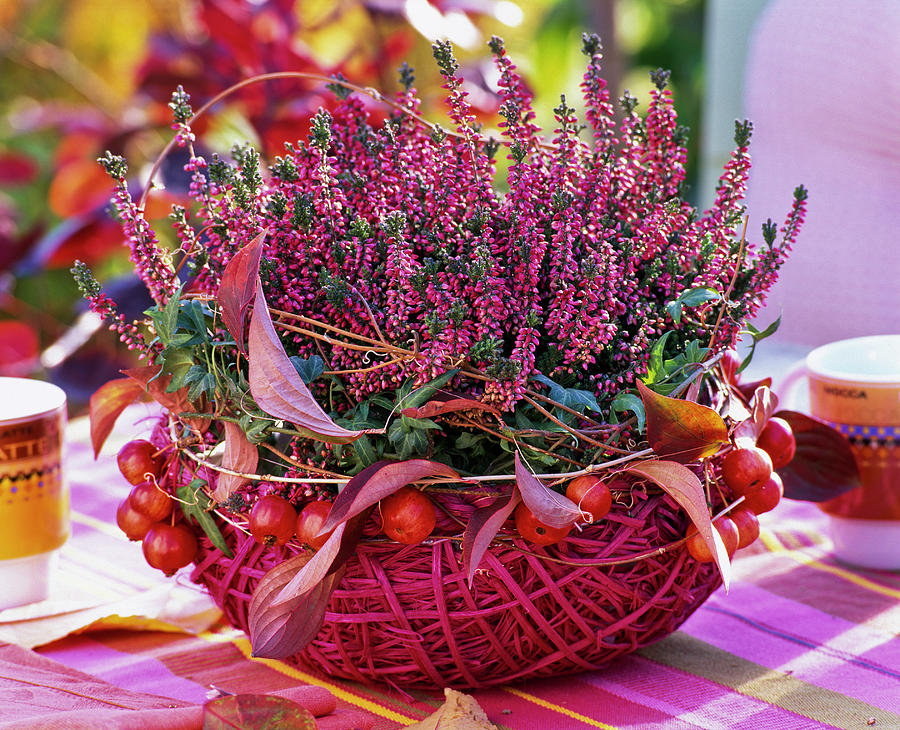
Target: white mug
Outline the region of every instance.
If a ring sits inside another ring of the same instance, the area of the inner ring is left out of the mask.
[[[0,610],[46,599],[56,552],[69,536],[69,494],[62,463],[63,436],[67,417],[65,392],[53,384],[21,378],[0,377]]]
[[[859,469],[862,486],[819,505],[829,515],[835,555],[846,562],[868,568],[900,570],[900,335],[879,335],[836,341],[813,350],[803,363],[790,371],[780,388],[783,402],[790,404],[796,383],[805,378],[808,382],[810,415],[826,422],[848,438]]]

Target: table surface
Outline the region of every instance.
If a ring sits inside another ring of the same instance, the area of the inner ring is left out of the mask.
[[[900,728],[900,573],[860,570],[837,562],[831,555],[824,516],[813,505],[785,502],[763,517],[762,539],[736,556],[730,593],[719,590],[674,634],[599,671],[472,693],[496,725],[509,729],[630,728]],[[67,462],[73,501],[73,535],[62,552],[55,592],[45,604],[0,612],[0,640],[35,648],[41,656],[92,676],[121,690],[170,698],[173,704],[204,703],[211,685],[227,692],[266,692],[305,683],[326,687],[338,697],[339,705],[373,713],[377,730],[404,727],[430,714],[443,700],[437,693],[402,695],[382,687],[369,687],[299,670],[279,661],[250,658],[247,637],[222,623],[205,595],[186,580],[170,581],[144,564],[139,544],[127,542],[115,526],[115,507],[129,489],[115,467],[115,438],[95,462],[89,449],[86,422],[71,423]],[[129,410],[116,432],[120,440],[148,417],[149,406]],[[16,677],[0,677],[0,697],[5,686]]]

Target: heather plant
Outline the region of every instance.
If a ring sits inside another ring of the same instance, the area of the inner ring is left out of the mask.
[[[710,210],[698,212],[684,198],[686,130],[679,126],[664,71],[657,71],[646,115],[638,114],[638,101],[626,92],[619,126],[601,69],[601,43],[586,34],[583,49],[588,61],[583,83],[586,126],[563,96],[555,111],[556,127],[548,141],[535,124],[530,93],[496,36],[489,42],[499,73],[501,140],[482,133],[469,106],[449,43],[435,43],[434,55],[444,82],[450,129],[421,120],[412,69],[401,69],[401,89],[384,124],[373,125],[360,93],[340,78],[329,86],[339,99],[332,112],[318,111],[307,138],[291,146],[267,168],[252,147],[234,147],[230,159],[194,154],[189,95],[179,88],[172,100],[178,143],[189,150],[190,193],[197,209],[176,208],[171,216],[181,248],[164,252],[125,185],[125,162],[111,154],[101,160],[118,184],[114,203],[127,237],[136,269],[157,303],[145,355],[173,377],[170,390],[189,385],[192,402],[203,396],[251,430],[253,408],[242,385],[246,366],[214,305],[226,268],[235,255],[262,237],[259,270],[265,299],[275,315],[288,354],[326,410],[348,427],[386,429],[367,447],[327,457],[331,468],[357,471],[381,456],[425,454],[482,470],[495,467],[490,456],[474,459],[478,439],[492,435],[503,443],[518,443],[506,431],[523,431],[533,457],[584,462],[583,442],[551,449],[552,433],[571,423],[621,424],[603,433],[592,458],[640,437],[641,406],[633,391],[638,378],[660,393],[675,393],[736,339],[747,319],[758,310],[803,222],[806,192],[801,186],[782,227],[766,221],[761,246],[747,239],[742,201],[749,170],[750,122],[735,123],[735,147]],[[499,427],[463,436],[472,419],[454,418],[441,425],[395,416],[405,394],[438,378],[444,390],[502,413]],[[81,266],[77,276],[102,314],[111,311]],[[134,325],[113,323],[134,348]],[[498,179],[497,155],[508,159],[504,178]]]
[[[309,135],[266,166],[252,146],[235,147],[229,159],[195,153],[191,100],[181,88],[172,97],[177,144],[187,149],[192,205],[171,212],[178,250],[164,250],[125,185],[125,161],[110,154],[100,160],[118,184],[114,201],[137,271],[155,300],[144,323],[126,323],[83,264],[74,273],[91,304],[148,363],[101,387],[91,402],[92,441],[98,450],[118,415],[144,389],[166,409],[145,449],[166,461],[154,484],[179,504],[161,530],[182,535],[178,550],[164,551],[153,527],[143,540],[147,559],[166,573],[195,562],[195,575],[249,632],[255,656],[286,657],[311,647],[341,655],[335,662],[399,679],[392,667],[419,667],[423,651],[466,664],[465,683],[476,683],[475,667],[499,681],[483,654],[501,645],[527,648],[527,655],[511,662],[504,647],[503,673],[555,672],[544,638],[571,641],[560,615],[585,634],[568,671],[637,647],[679,624],[719,581],[703,563],[714,561],[727,587],[730,558],[742,537],[728,513],[770,510],[782,495],[821,500],[854,485],[854,458],[838,433],[800,414],[777,410],[791,457],[776,475],[761,434],[775,419],[777,400],[763,383],[740,383],[733,344],[771,285],[802,224],[806,192],[800,187],[782,228],[767,220],[759,246],[748,240],[742,198],[748,175],[750,125],[742,122],[712,210],[700,213],[684,200],[685,132],[678,125],[665,73],[657,71],[647,113],[626,93],[619,125],[600,68],[600,41],[586,35],[585,120],[561,97],[551,138],[537,129],[530,93],[496,37],[489,43],[498,67],[502,118],[498,140],[478,128],[448,43],[433,46],[446,93],[449,128],[422,119],[412,69],[401,69],[401,91],[391,100],[337,77],[328,83],[338,103],[314,115]],[[509,597],[546,617],[539,632],[515,622],[504,635],[498,628],[519,611]],[[381,124],[369,122],[366,93],[393,110]],[[394,653],[397,625],[416,637],[413,660],[404,646]],[[475,626],[476,657],[454,647]],[[745,326],[754,343],[770,333]],[[334,608],[349,599],[345,622]],[[139,511],[145,488],[128,503]]]

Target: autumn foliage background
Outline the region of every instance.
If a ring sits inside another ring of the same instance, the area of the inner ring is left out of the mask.
[[[579,41],[583,30],[599,32],[604,39],[607,73],[617,95],[626,88],[646,100],[650,68],[672,68],[671,84],[681,120],[699,134],[700,49],[703,3],[699,0],[546,0],[479,2],[452,0],[270,0],[253,3],[230,0],[119,2],[112,0],[40,0],[0,4],[0,285],[0,374],[49,377],[65,388],[76,407],[131,359],[115,339],[86,314],[78,326],[87,344],[51,348],[77,321],[84,309],[68,270],[76,258],[87,262],[112,292],[127,316],[138,316],[150,302],[131,272],[119,225],[110,217],[109,200],[114,186],[96,160],[107,148],[130,159],[132,189],[139,191],[151,164],[172,134],[168,104],[172,90],[181,83],[198,105],[230,85],[257,73],[290,70],[342,76],[389,94],[397,91],[397,68],[404,60],[414,67],[426,117],[440,120],[442,91],[430,44],[443,31],[456,46],[471,103],[485,127],[496,128],[499,104],[487,41],[494,32],[501,36],[535,93],[538,123],[549,128],[560,91],[577,100],[583,65]],[[283,151],[283,143],[306,136],[315,109],[335,103],[323,86],[292,81],[257,86],[217,109],[197,131],[202,149],[228,151],[233,144],[251,141],[272,157]],[[182,159],[173,154],[161,171],[166,190],[150,196],[149,218],[163,219],[187,188]]]

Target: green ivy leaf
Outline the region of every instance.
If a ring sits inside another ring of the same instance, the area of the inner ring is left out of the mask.
[[[620,392],[611,403],[611,407],[614,412],[631,412],[637,417],[637,430],[643,432],[645,426],[646,418],[643,403],[639,396],[628,392]]]
[[[163,371],[172,375],[171,381],[169,382],[166,392],[173,393],[177,391],[185,385],[185,380],[190,370],[195,364],[192,351],[188,349],[179,349],[170,347],[165,350],[162,355],[162,367]]]
[[[213,545],[229,558],[233,555],[216,523],[208,511],[211,501],[203,490],[206,482],[199,478],[195,478],[188,484],[176,488],[176,495],[180,502],[181,509],[187,518],[200,526]]]
[[[682,313],[683,306],[695,307],[711,301],[719,301],[723,298],[720,293],[713,289],[708,287],[697,287],[683,291],[675,300],[666,304],[666,309],[676,324],[680,324]]]
[[[307,358],[301,358],[298,356],[293,356],[289,358],[295,369],[300,376],[304,383],[308,385],[323,374],[324,370],[324,360],[318,355],[313,355]]]

